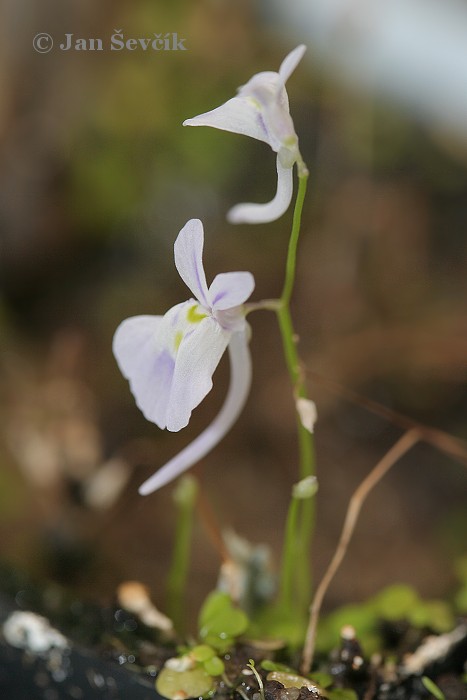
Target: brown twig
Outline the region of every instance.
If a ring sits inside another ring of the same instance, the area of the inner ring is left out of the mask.
[[[197,505],[198,513],[210,541],[220,558],[224,564],[230,561],[231,557],[225,544],[219,524],[209,501],[206,497],[201,487],[198,494]]]
[[[419,429],[412,428],[406,432],[384,456],[360,484],[353,494],[350,500],[340,538],[334,555],[317,589],[310,608],[310,617],[305,640],[301,668],[301,672],[305,675],[309,673],[313,659],[317,626],[322,602],[330,584],[342,562],[348,548],[349,543],[354,531],[362,506],[368,495],[377,484],[395,463],[412,447],[422,438]]]
[[[306,373],[312,380],[351,402],[366,409],[405,430],[416,429],[420,434],[420,439],[447,454],[467,467],[467,443],[463,440],[453,436],[439,429],[427,426],[401,413],[389,408],[350,389],[333,380],[307,369]]]

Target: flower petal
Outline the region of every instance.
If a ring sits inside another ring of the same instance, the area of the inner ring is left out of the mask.
[[[207,308],[209,307],[208,300],[208,291],[202,259],[204,240],[204,232],[202,222],[197,219],[190,219],[181,230],[174,244],[175,264],[178,271],[183,280],[201,304]]]
[[[196,463],[212,450],[230,429],[237,419],[247,399],[251,383],[251,360],[248,345],[247,333],[234,333],[231,337],[229,344],[229,352],[231,367],[231,375],[229,389],[224,405],[214,421],[191,443],[147,480],[142,485],[139,490],[140,495],[147,495],[167,484]]]
[[[122,373],[128,380],[137,405],[144,415],[146,419],[156,424],[163,430],[166,426],[166,412],[172,384],[175,363],[173,358],[163,345],[163,316],[137,316],[126,319],[118,326],[113,339],[113,352]]]
[[[188,424],[192,411],[199,404],[212,388],[212,376],[227,346],[231,334],[224,330],[216,320],[211,317],[206,317],[197,324],[193,330],[184,336],[177,353],[169,403],[167,409],[167,429],[171,431],[178,431]]]
[[[214,279],[209,289],[209,297],[212,310],[223,310],[238,306],[242,304],[249,298],[253,291],[255,286],[254,276],[248,272],[230,272],[218,274]]]
[[[269,143],[269,138],[261,117],[261,112],[250,97],[241,95],[232,98],[218,108],[186,120],[183,123],[184,126],[207,126],[212,127],[230,132],[244,135]]]
[[[278,178],[277,190],[274,198],[271,202],[264,204],[259,204],[247,203],[234,206],[227,214],[227,218],[230,223],[267,223],[275,220],[282,216],[289,207],[293,191],[293,167],[283,167],[279,154],[278,154],[276,163]]]
[[[282,62],[279,71],[279,75],[284,84],[295,69],[302,58],[306,50],[306,46],[302,44],[298,46],[288,54]]]
[[[288,108],[288,99],[284,84],[281,78],[277,72],[269,71],[264,71],[254,75],[247,83],[239,88],[239,97],[248,98],[258,105],[258,109],[263,110],[270,102],[278,101],[282,104],[285,99],[285,107]]]

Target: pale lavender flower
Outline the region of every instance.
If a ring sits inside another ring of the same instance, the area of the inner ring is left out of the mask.
[[[240,204],[232,208],[226,216],[231,223],[266,223],[277,219],[286,211],[290,204],[293,191],[293,165],[297,163],[300,175],[307,172],[298,147],[298,140],[290,114],[288,97],[285,87],[286,82],[300,61],[306,49],[305,45],[299,45],[283,61],[278,72],[267,71],[256,74],[243,86],[238,89],[238,95],[216,109],[184,121],[183,125],[194,126],[208,126],[249,136],[267,143],[277,155],[276,163],[278,180],[276,195],[271,202],[264,204]]]
[[[171,431],[178,431],[188,424],[192,411],[212,389],[212,376],[224,352],[228,347],[231,364],[230,388],[224,405],[213,423],[188,446],[143,484],[139,492],[145,495],[168,483],[204,456],[220,441],[236,420],[247,398],[251,380],[251,364],[248,346],[249,330],[243,305],[254,289],[254,277],[248,272],[231,272],[217,275],[208,289],[202,261],[204,234],[201,221],[194,219],[187,222],[179,234],[174,245],[175,261],[178,272],[195,297],[173,307],[163,316],[139,316],[128,318],[120,324],[114,336],[113,351],[120,369],[129,382],[138,406],[148,420]]]

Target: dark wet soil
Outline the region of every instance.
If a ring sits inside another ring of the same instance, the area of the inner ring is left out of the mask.
[[[102,699],[149,700],[159,697],[153,684],[166,659],[177,654],[175,644],[144,625],[134,616],[116,605],[102,606],[86,603],[67,597],[57,589],[45,591],[3,566],[0,570],[0,621],[2,632],[0,636],[0,699],[5,700],[86,700]],[[326,688],[286,687],[280,681],[268,679],[268,672],[261,670],[261,651],[246,644],[236,646],[225,658],[226,682],[220,682],[217,696],[219,700],[358,700],[432,700],[434,696],[428,689],[423,678],[431,679],[447,700],[467,700],[467,620],[459,620],[456,636],[433,636],[427,649],[427,637],[430,631],[411,629],[406,622],[382,623],[384,653],[364,658],[358,639],[346,633],[330,655],[317,659],[311,676],[328,677]],[[52,647],[37,651],[32,641],[25,638],[14,642],[4,633],[6,620],[17,610],[46,617],[46,622],[66,636],[68,646],[62,651]],[[244,675],[243,671],[252,657],[261,674],[264,687],[262,692],[254,675]],[[289,658],[282,652],[276,652],[276,661],[292,666],[298,664],[298,658]],[[409,672],[410,662],[418,667],[415,672]]]

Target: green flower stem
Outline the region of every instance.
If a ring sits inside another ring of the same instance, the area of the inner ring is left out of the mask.
[[[278,608],[283,612],[290,612],[291,605],[299,615],[306,613],[311,595],[310,553],[314,522],[314,499],[310,498],[298,500],[292,497],[287,518],[281,568]],[[308,397],[297,351],[297,336],[294,329],[290,309],[290,304],[295,280],[297,251],[301,222],[301,217],[306,192],[308,172],[303,163],[299,171],[299,186],[295,205],[291,235],[289,242],[283,290],[280,299],[269,299],[261,302],[245,304],[246,313],[262,309],[276,312],[281,335],[285,359],[295,399]],[[304,427],[297,410],[297,426],[299,446],[300,480],[315,474],[314,442],[312,434]]]
[[[174,492],[174,500],[178,509],[178,513],[173,554],[167,582],[167,610],[179,634],[183,634],[184,611],[183,604],[189,564],[194,510],[196,502],[198,489],[196,480],[190,475],[181,478]]]
[[[280,610],[285,614],[289,614],[294,606],[294,582],[296,579],[297,573],[295,569],[297,562],[298,551],[297,530],[300,508],[300,500],[292,496],[288,512],[286,521],[283,558],[281,567],[280,588],[278,603]]]
[[[308,172],[299,177],[299,186],[294,211],[292,229],[288,249],[285,280],[281,298],[284,306],[288,306],[291,298],[295,279],[296,263],[297,249],[300,231],[302,210],[307,188]]]
[[[315,519],[315,502],[313,498],[300,503],[300,510],[298,526],[295,535],[298,539],[295,575],[297,609],[301,612],[308,609],[312,591],[311,561],[312,541]]]
[[[298,608],[306,609],[311,592],[310,565],[309,561],[314,520],[314,499],[307,499],[294,507],[294,498],[290,507],[294,509],[292,528],[288,521],[293,517],[289,514],[282,562],[281,585],[285,585],[286,591],[281,590],[280,600],[289,595],[287,591],[292,574],[296,584],[295,598]],[[308,174],[305,170],[299,177],[299,186],[294,211],[292,229],[288,249],[284,284],[279,304],[276,310],[287,368],[293,388],[295,398],[307,398],[306,389],[301,370],[297,349],[297,336],[294,330],[290,309],[290,304],[296,272],[297,249],[300,231],[302,210],[307,186]],[[315,474],[315,466],[313,436],[303,425],[297,411],[297,426],[299,442],[300,468],[301,479]]]
[[[302,210],[307,186],[308,175],[304,175],[299,178],[299,187],[294,212],[292,230],[289,242],[283,291],[276,309],[282,340],[285,358],[290,378],[294,390],[295,398],[306,398],[306,389],[300,367],[300,363],[296,346],[297,336],[294,330],[290,309],[290,303],[295,279],[297,250],[300,230]],[[313,437],[303,426],[297,412],[300,454],[300,479],[314,474],[314,454]]]

